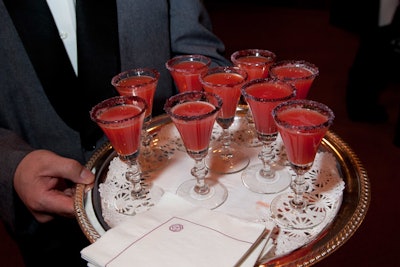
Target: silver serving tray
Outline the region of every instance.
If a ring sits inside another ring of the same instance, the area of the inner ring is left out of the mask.
[[[326,150],[334,155],[338,163],[338,168],[346,185],[344,190],[342,203],[336,217],[326,229],[318,235],[314,241],[288,254],[277,257],[261,266],[310,266],[320,261],[330,255],[344,244],[354,234],[365,218],[370,202],[370,185],[367,173],[356,154],[352,150],[340,137],[331,131],[329,131],[324,138],[322,142],[322,149]],[[115,155],[115,152],[110,144],[107,143],[96,151],[86,165],[96,176],[96,181],[94,186],[90,187],[80,184],[76,185],[75,204],[76,217],[83,232],[90,242],[95,242],[109,228],[102,218],[98,191],[98,185],[104,180],[105,172],[104,170]],[[166,115],[162,115],[154,118],[149,129],[150,133],[155,133],[160,130],[163,126],[171,122],[170,118]],[[244,116],[246,109],[238,110],[238,116]]]

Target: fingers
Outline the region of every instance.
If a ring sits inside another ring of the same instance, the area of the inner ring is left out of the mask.
[[[45,193],[41,199],[40,205],[35,207],[32,211],[37,221],[43,223],[51,221],[56,215],[59,216],[74,218],[74,204],[73,197],[69,194],[64,194],[63,192],[54,190],[55,191],[49,191],[46,195]]]
[[[16,190],[22,200],[34,216],[39,222],[48,222],[55,216],[74,217],[74,188],[67,184],[64,179],[45,177],[41,177],[32,183],[31,182],[29,187],[24,186]]]
[[[94,179],[94,174],[89,170],[79,163],[78,161],[71,159],[59,156],[51,152],[45,151],[41,157],[41,162],[42,162],[46,172],[42,175],[49,176],[67,179],[75,183],[88,184],[93,183]]]
[[[30,153],[21,161],[16,170],[14,177],[14,188],[20,198],[39,222],[46,222],[52,219],[54,215],[70,217],[74,217],[74,203],[73,199],[74,191],[74,186],[71,187],[71,183],[65,182],[68,180],[74,183],[79,183],[88,185],[94,183],[94,175],[87,169],[78,162],[72,159],[62,157],[52,152],[44,150],[37,150]]]
[[[59,191],[52,191],[48,194],[45,195],[43,199],[43,203],[46,208],[46,212],[52,214],[56,214],[60,216],[67,217],[74,217],[74,200],[72,196],[69,196]]]

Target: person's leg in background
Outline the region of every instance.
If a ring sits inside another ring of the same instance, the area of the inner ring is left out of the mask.
[[[349,73],[346,91],[346,104],[348,115],[351,120],[360,122],[381,123],[387,121],[388,115],[384,107],[379,103],[380,93],[387,87],[391,70],[391,48],[390,43],[392,39],[389,27],[376,27],[365,33],[360,36],[360,44],[354,61]]]
[[[393,55],[392,53],[393,58],[392,75],[394,83],[397,85],[397,89],[400,90],[400,6],[398,6],[391,25],[393,33],[394,38],[391,42],[392,49]],[[397,123],[396,121],[394,137],[393,141],[394,145],[400,148],[400,102],[398,108]]]

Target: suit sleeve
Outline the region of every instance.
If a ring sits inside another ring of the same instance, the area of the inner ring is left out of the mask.
[[[215,65],[231,65],[231,63],[224,57],[225,47],[223,43],[212,31],[212,24],[206,10],[201,1],[195,0],[187,0],[183,1],[179,0],[170,0],[170,23],[171,45],[173,56],[183,54],[202,54],[210,57]]]
[[[20,162],[27,154],[33,150],[33,149],[14,133],[6,129],[0,128],[0,178],[0,194],[1,198],[0,205],[0,216],[8,229],[15,230],[15,227],[17,206],[21,206],[19,198],[14,190],[13,181],[14,174],[17,167]]]

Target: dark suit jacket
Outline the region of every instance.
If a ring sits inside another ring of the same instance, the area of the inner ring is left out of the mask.
[[[23,45],[2,0],[0,0],[0,198],[0,216],[9,228],[15,230],[17,204],[18,200],[13,189],[13,175],[18,164],[27,153],[35,149],[47,149],[64,156],[76,159],[82,163],[88,159],[82,151],[79,134],[68,126],[57,114],[46,95],[30,61]],[[200,1],[194,0],[143,0],[139,1],[117,0],[121,71],[137,67],[149,67],[158,69],[161,75],[155,98],[154,113],[160,113],[166,98],[177,92],[164,63],[176,54],[202,54],[211,57],[215,65],[225,65],[230,64],[222,55],[224,47],[220,40],[212,34],[209,18]]]
[[[380,0],[354,0],[350,1],[346,0],[332,0],[330,3],[330,22],[332,25],[357,34],[363,34],[369,31],[378,27],[379,16],[379,12]]]

